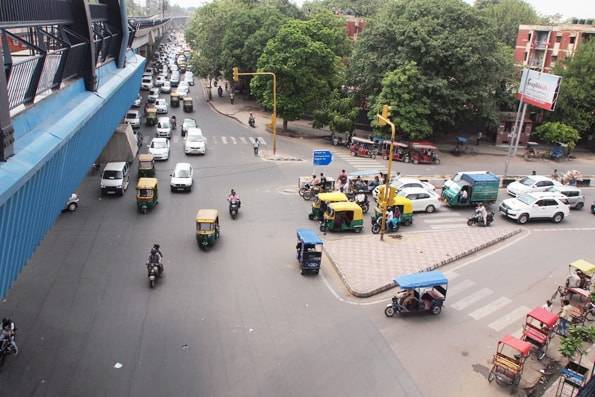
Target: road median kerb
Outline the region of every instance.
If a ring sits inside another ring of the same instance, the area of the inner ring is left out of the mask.
[[[447,258],[441,258],[428,266],[416,268],[416,264],[409,264],[405,265],[400,273],[398,269],[396,274],[385,275],[384,281],[378,283],[365,289],[361,288],[356,285],[360,281],[368,279],[370,271],[374,276],[378,276],[378,268],[368,268],[368,264],[374,261],[374,258],[369,258],[368,263],[364,264],[358,269],[355,265],[355,272],[353,268],[340,263],[328,249],[329,243],[343,240],[327,240],[324,250],[326,258],[330,262],[348,291],[351,295],[361,298],[367,298],[391,289],[395,287],[392,277],[402,274],[406,274],[417,271],[432,271],[478,252],[514,236],[521,232],[522,228],[516,228],[505,232],[477,245],[459,252],[455,255],[447,255]],[[438,232],[432,231],[421,231],[408,234],[411,236],[436,234]],[[418,247],[414,247],[409,248],[410,253],[414,257],[421,252]],[[397,251],[395,247],[394,257],[407,254],[402,251]],[[363,251],[360,255],[369,255],[369,251]],[[363,258],[354,258],[355,261],[360,260]],[[449,231],[441,231],[442,234]],[[388,273],[395,271],[391,269]],[[434,255],[429,252],[429,256]],[[379,269],[381,274],[383,269]],[[372,252],[378,252],[373,250],[372,246]],[[416,269],[411,271],[412,267]]]

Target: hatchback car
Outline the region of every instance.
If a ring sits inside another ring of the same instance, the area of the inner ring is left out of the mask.
[[[170,151],[170,147],[169,140],[165,138],[153,138],[149,147],[149,153],[152,154],[155,160],[168,160]]]
[[[206,154],[206,140],[201,131],[200,128],[189,128],[185,140],[184,146],[184,150],[185,154]]]
[[[545,190],[546,192],[557,193],[567,202],[571,209],[575,209],[579,210],[583,208],[585,204],[585,198],[582,192],[578,187],[570,185],[565,185],[557,184]]]
[[[137,96],[137,97],[133,103],[132,107],[137,108],[139,108],[141,105],[141,97],[139,93]]]
[[[188,86],[186,85],[179,85],[176,90],[176,91],[181,97],[189,95],[188,94]]]
[[[169,81],[165,81],[163,85],[160,87],[160,91],[163,93],[170,93],[171,91],[171,85]]]
[[[414,212],[422,212],[433,213],[437,209],[441,207],[441,205],[438,194],[433,191],[429,191],[423,188],[417,187],[407,187],[409,188],[404,188],[398,191],[398,195],[406,198],[412,201],[413,209]]]
[[[511,183],[507,186],[507,190],[508,194],[514,197],[521,194],[533,192],[541,192],[545,191],[549,188],[555,186],[562,186],[559,182],[555,181],[549,177],[537,175],[533,175],[524,177],[517,181]]]
[[[171,128],[170,119],[167,117],[160,117],[158,118],[157,129],[157,134],[155,134],[159,137],[170,138],[171,136]]]
[[[187,132],[189,128],[197,128],[197,123],[195,119],[190,118],[186,118],[183,120],[182,129],[182,135],[185,135]]]
[[[136,110],[129,110],[126,114],[125,119],[124,117],[124,122],[128,124],[133,128],[140,128],[141,124],[141,119],[140,112]]]
[[[555,223],[561,222],[570,212],[569,207],[557,193],[543,192],[528,193],[504,200],[499,207],[499,212],[505,216],[516,221],[521,224],[526,224],[529,220],[540,219],[550,220]]]
[[[178,190],[191,191],[193,184],[193,169],[190,163],[177,163],[175,167],[174,171],[171,175],[171,179],[170,186],[172,192]]]
[[[164,76],[160,75],[155,80],[154,86],[156,87],[160,87],[164,84],[166,80]]]
[[[153,103],[158,99],[159,95],[159,88],[151,88],[148,95],[147,100],[149,103]]]
[[[420,188],[431,192],[435,192],[435,186],[427,182],[420,181],[419,179],[413,178],[402,177],[394,178],[390,185],[395,188],[397,192],[403,189],[408,188]],[[374,200],[377,200],[379,189],[378,185],[372,192]]]
[[[166,100],[162,98],[160,98],[155,101],[155,107],[157,111],[158,114],[164,114],[168,113],[168,106]]]

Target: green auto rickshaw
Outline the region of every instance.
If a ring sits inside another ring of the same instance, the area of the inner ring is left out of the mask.
[[[326,211],[326,208],[329,203],[340,202],[348,202],[348,197],[344,193],[338,192],[332,192],[328,193],[318,193],[312,205],[311,212],[308,216],[310,220],[322,220],[324,212]]]
[[[196,226],[196,237],[199,247],[204,250],[211,246],[213,246],[220,236],[220,231],[218,215],[218,211],[215,209],[200,209],[197,213],[195,220]]]
[[[172,107],[176,107],[176,108],[180,106],[180,98],[178,93],[176,92],[172,92],[170,95],[170,106]]]
[[[356,202],[337,202],[328,204],[328,207],[324,214],[323,219],[321,222],[320,229],[322,232],[331,231],[353,231],[357,233],[362,232],[364,223],[362,209]]]
[[[387,206],[387,210],[392,210],[394,214],[399,212],[400,214],[399,224],[405,226],[411,225],[413,222],[413,205],[411,200],[406,198],[402,196],[394,196],[392,202]],[[382,212],[381,204],[379,203],[375,210],[374,214],[371,218],[372,221],[372,225],[375,225],[377,220],[381,216]]]
[[[158,203],[158,182],[156,178],[139,178],[136,189],[137,193],[136,197],[138,210],[144,214],[146,214],[148,210],[154,208]]]
[[[153,126],[157,124],[157,112],[156,107],[152,106],[147,108],[145,113],[146,121],[146,125],[149,126]]]
[[[139,162],[138,169],[138,178],[151,178],[155,177],[155,165],[154,158],[152,154],[140,154],[138,158]]]
[[[193,101],[192,97],[188,96],[183,98],[183,108],[184,112],[193,112]]]

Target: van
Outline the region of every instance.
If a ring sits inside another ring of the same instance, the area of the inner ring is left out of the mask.
[[[123,195],[127,188],[129,183],[129,168],[127,162],[108,162],[106,165],[102,173],[100,185],[102,195],[109,194],[117,194],[121,196]]]
[[[186,71],[184,80],[186,81],[188,85],[193,86],[194,84],[193,73],[190,71]]]

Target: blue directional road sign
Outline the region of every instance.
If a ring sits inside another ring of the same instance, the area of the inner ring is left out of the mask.
[[[316,166],[324,166],[329,165],[332,161],[333,159],[332,152],[328,150],[313,150],[313,165]]]

